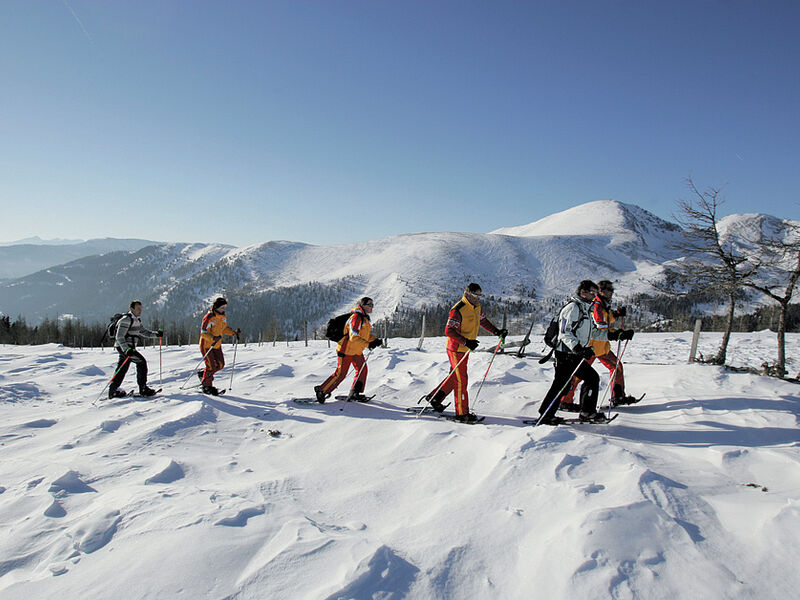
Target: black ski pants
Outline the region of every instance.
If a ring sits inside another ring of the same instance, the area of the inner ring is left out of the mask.
[[[555,371],[554,380],[539,408],[539,413],[547,418],[554,416],[559,407],[560,399],[568,390],[568,385],[573,374],[583,382],[580,396],[581,412],[590,414],[596,412],[599,384],[599,376],[593,367],[583,359],[580,355],[555,351]]]
[[[120,387],[131,363],[136,364],[137,370],[137,383],[140,390],[144,389],[147,385],[147,381],[148,369],[146,359],[136,350],[128,357],[123,350],[118,347],[115,347],[119,354],[119,358],[117,367],[118,371],[110,383],[110,391],[114,392]]]

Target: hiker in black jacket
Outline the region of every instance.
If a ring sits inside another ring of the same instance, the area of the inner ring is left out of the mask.
[[[120,388],[131,362],[137,365],[137,381],[140,395],[145,396],[155,395],[156,391],[147,386],[147,379],[148,369],[146,360],[143,355],[136,350],[137,341],[147,338],[154,338],[163,337],[163,329],[156,332],[147,329],[142,326],[140,318],[142,311],[142,301],[135,300],[130,303],[130,311],[122,316],[117,323],[115,338],[115,348],[119,354],[117,371],[110,384],[108,392],[108,398],[122,397],[126,395],[125,391]]]

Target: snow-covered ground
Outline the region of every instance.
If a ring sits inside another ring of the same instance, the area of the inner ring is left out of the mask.
[[[628,392],[648,394],[641,404],[629,407],[609,426],[525,427],[520,418],[533,415],[552,378],[552,363],[542,366],[533,358],[497,355],[474,409],[488,416],[484,425],[468,426],[404,411],[447,373],[443,339],[427,339],[421,352],[414,341],[394,339],[370,356],[368,391],[379,395],[370,404],[295,405],[291,397],[306,396],[334,369],[335,353],[322,342],[239,347],[232,390],[217,399],[178,389],[200,358],[196,347],[163,350],[163,395],[147,400],[128,398],[91,404],[114,370],[115,354],[50,346],[0,348],[0,596],[4,598],[214,598],[436,598],[650,598],[792,598],[800,586],[800,445],[798,384],[686,362],[691,335],[687,334],[637,334],[626,353]],[[755,366],[774,358],[774,333],[733,334],[730,363]],[[472,401],[492,355],[476,352],[470,363]],[[159,384],[158,349],[147,348],[152,384]],[[720,336],[711,333],[701,338],[701,352],[712,355]],[[798,358],[800,335],[789,335],[787,356]],[[219,387],[230,387],[228,367],[218,377]]]

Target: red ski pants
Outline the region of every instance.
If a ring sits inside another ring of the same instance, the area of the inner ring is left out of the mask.
[[[464,358],[466,353],[452,351],[448,349],[447,353],[452,372],[444,381],[440,389],[444,394],[445,398],[452,390],[454,393],[456,415],[463,415],[469,412],[467,387],[468,383],[467,366],[468,358]]]
[[[213,385],[213,378],[215,373],[223,368],[225,364],[223,353],[221,348],[211,348],[205,340],[201,340],[200,345],[201,354],[205,356],[205,368],[203,372],[202,381],[202,386],[209,386]]]
[[[609,373],[614,372],[614,386],[620,385],[624,396],[624,377],[623,364],[617,360],[616,356],[611,350],[608,353],[585,360],[590,365],[594,362],[595,358],[599,360],[608,369]],[[561,399],[562,402],[574,403],[574,394],[580,381],[578,378],[573,378],[572,384],[569,390]],[[612,390],[612,397],[614,396]]]
[[[359,393],[363,391],[368,373],[367,365],[363,354],[353,355],[344,355],[338,354],[337,367],[333,374],[321,384],[322,390],[325,394],[330,393],[341,383],[346,376],[352,364],[355,368],[355,376],[353,382],[353,389]],[[360,381],[360,385],[356,384]]]

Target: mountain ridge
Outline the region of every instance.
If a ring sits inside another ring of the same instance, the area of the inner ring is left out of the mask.
[[[253,327],[271,319],[294,331],[306,320],[314,327],[337,311],[348,309],[356,298],[366,294],[376,299],[375,319],[387,318],[401,310],[418,310],[456,300],[466,283],[477,280],[494,300],[542,305],[544,310],[570,294],[582,278],[615,280],[620,299],[651,289],[649,283],[661,273],[664,264],[681,257],[674,247],[683,234],[682,229],[634,205],[607,200],[583,204],[519,227],[504,228],[488,233],[437,232],[401,234],[381,239],[327,246],[288,241],[269,241],[240,248],[219,244],[167,244],[73,261],[0,285],[0,311],[10,315],[22,314],[33,320],[66,312],[86,320],[103,319],[126,306],[131,298],[141,298],[161,319],[190,320],[206,309],[211,298],[222,293],[252,313]],[[767,215],[746,215],[727,219],[731,231],[775,226],[781,221]]]

